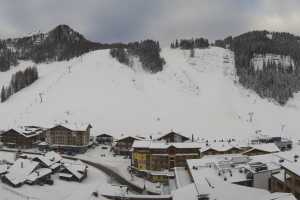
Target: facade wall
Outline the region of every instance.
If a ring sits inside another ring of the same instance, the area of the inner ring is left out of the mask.
[[[196,159],[200,158],[200,154],[198,149],[175,149],[175,151],[170,152],[169,149],[162,149],[148,150],[134,149],[133,152],[133,156],[132,158],[133,162],[133,166],[140,170],[153,170],[155,171],[168,170],[174,167],[185,167],[186,165],[186,160],[189,159]]]
[[[117,141],[117,142],[113,149],[115,153],[124,155],[128,155],[130,154],[130,150],[132,147],[133,143],[135,139],[130,137]]]
[[[16,148],[30,148],[34,147],[35,144],[38,140],[38,136],[26,137],[13,130],[10,130],[2,134],[1,140],[4,145]]]
[[[58,145],[77,146],[87,146],[89,143],[90,132],[89,129],[85,131],[74,131],[61,127],[57,127],[47,130],[46,135],[46,142],[51,145]]]

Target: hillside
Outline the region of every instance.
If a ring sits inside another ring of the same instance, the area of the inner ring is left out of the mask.
[[[234,51],[236,68],[240,83],[246,88],[252,89],[263,98],[272,98],[280,104],[285,105],[289,99],[293,97],[295,93],[299,92],[300,88],[300,64],[300,44],[299,46],[300,37],[284,32],[254,31],[245,33],[233,38],[229,37],[221,41],[216,41],[216,45],[227,47]]]
[[[72,123],[90,122],[93,126],[93,135],[102,132],[107,132],[117,136],[123,133],[144,135],[149,135],[154,133],[170,131],[171,129],[191,135],[192,133],[200,137],[210,138],[233,137],[246,138],[257,130],[273,135],[284,135],[297,137],[300,126],[296,119],[300,118],[300,96],[296,94],[285,106],[280,106],[273,102],[261,98],[253,92],[240,86],[236,78],[233,62],[234,58],[231,51],[216,47],[207,49],[196,49],[194,58],[189,57],[190,51],[166,48],[162,50],[161,54],[166,63],[162,72],[151,74],[144,72],[139,61],[135,60],[133,68],[121,64],[109,55],[109,50],[100,50],[91,52],[70,60],[37,65],[40,77],[35,83],[10,97],[6,102],[0,104],[0,128],[7,128],[19,125],[30,124],[39,125],[47,127],[55,123],[65,121]],[[0,86],[8,83],[11,74],[33,64],[28,61],[20,61],[18,66],[6,72],[0,73]]]

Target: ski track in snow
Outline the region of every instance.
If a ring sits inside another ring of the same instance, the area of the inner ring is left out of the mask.
[[[230,51],[215,47],[196,51],[194,58],[190,58],[189,51],[165,48],[161,54],[167,60],[163,71],[152,75],[143,71],[139,62],[135,60],[132,68],[121,64],[110,57],[108,49],[91,52],[80,57],[67,61],[38,65],[40,78],[30,86],[15,94],[5,103],[0,104],[0,129],[5,129],[19,125],[38,125],[49,127],[55,123],[64,121],[73,122],[90,122],[93,126],[92,134],[107,132],[117,136],[123,133],[134,135],[148,135],[159,132],[166,132],[172,129],[190,135],[194,134],[202,138],[225,138],[229,137],[246,138],[253,134],[257,130],[262,130],[265,134],[282,135],[298,139],[297,132],[300,126],[297,120],[300,116],[299,108],[300,104],[300,97],[297,93],[294,98],[290,100],[286,106],[282,107],[267,99],[262,99],[253,92],[244,88],[238,84],[238,79],[235,73],[233,55]],[[0,73],[0,86],[8,84],[11,74],[28,66],[32,66],[33,62],[21,61],[19,66],[15,67],[8,72]],[[280,131],[283,124],[285,126],[284,130]],[[42,103],[40,99],[40,92],[42,96]],[[249,119],[252,113],[252,121]]]

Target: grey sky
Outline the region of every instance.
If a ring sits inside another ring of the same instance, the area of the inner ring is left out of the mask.
[[[0,37],[10,37],[24,35],[35,30],[47,31],[59,24],[67,24],[84,35],[89,39],[101,42],[116,42],[121,41],[125,42],[149,38],[157,39],[166,44],[175,38],[192,37],[204,36],[212,40],[219,38],[223,38],[229,35],[236,35],[251,30],[258,29],[262,29],[291,32],[300,35],[300,0],[184,0],[0,0]]]

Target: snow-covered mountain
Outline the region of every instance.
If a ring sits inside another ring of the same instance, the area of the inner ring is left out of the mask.
[[[150,74],[143,71],[140,63],[136,60],[132,68],[119,63],[116,59],[111,58],[108,50],[101,50],[93,51],[68,61],[55,62],[48,64],[37,64],[40,78],[30,86],[13,95],[5,102],[0,104],[0,127],[4,129],[21,125],[38,125],[47,127],[60,122],[77,123],[90,122],[93,126],[93,134],[107,132],[117,136],[123,133],[134,135],[147,135],[174,130],[190,135],[194,134],[201,138],[225,138],[232,137],[245,138],[259,130],[263,133],[274,135],[282,135],[297,138],[300,127],[298,120],[300,116],[300,97],[297,93],[285,106],[280,106],[266,99],[262,99],[253,92],[244,88],[238,84],[231,51],[216,47],[205,49],[196,49],[194,58],[190,58],[190,52],[178,49],[162,49],[161,55],[166,61],[163,71],[154,74]],[[7,84],[12,74],[34,64],[29,61],[20,61],[19,65],[6,72],[0,73],[0,86]]]

